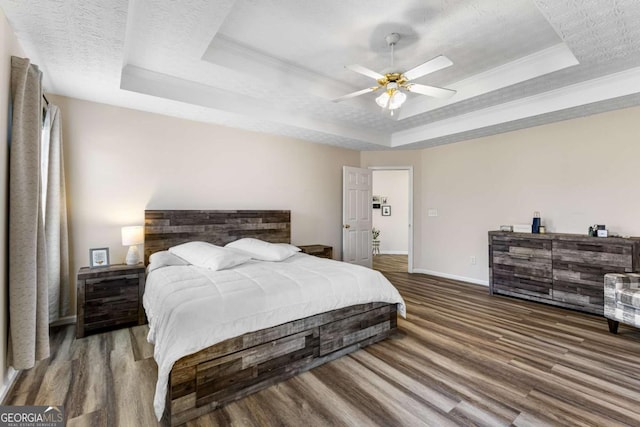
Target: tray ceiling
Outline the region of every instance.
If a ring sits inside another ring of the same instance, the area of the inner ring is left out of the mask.
[[[0,0],[0,4],[28,56],[44,70],[46,91],[72,97],[191,119],[363,150],[408,149],[427,147],[640,104],[640,2],[633,0],[432,0],[383,2],[379,0],[188,0],[38,1]],[[395,50],[395,70],[404,71],[444,53],[455,65],[420,78],[415,82],[457,89],[457,95],[445,101],[412,94],[394,117],[382,114],[372,93],[337,104],[331,99],[372,85],[372,80],[343,68],[354,62],[380,72],[390,71],[390,55],[384,37],[394,31],[402,37]]]

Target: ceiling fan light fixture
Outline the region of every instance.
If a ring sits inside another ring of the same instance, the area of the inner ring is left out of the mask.
[[[376,102],[381,108],[385,109],[394,110],[400,108],[407,98],[406,94],[398,89],[398,84],[394,82],[391,82],[386,85],[386,91],[376,98]]]
[[[392,96],[391,96],[389,104],[389,109],[392,110],[400,108],[402,105],[406,100],[407,96],[402,92],[398,90],[396,90]]]
[[[381,94],[381,95],[376,98],[376,104],[382,108],[386,108],[388,104],[391,97],[387,90]]]

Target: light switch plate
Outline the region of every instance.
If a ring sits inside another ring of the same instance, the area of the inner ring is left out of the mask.
[[[438,216],[438,212],[437,209],[428,209],[428,216],[431,217],[436,217]]]

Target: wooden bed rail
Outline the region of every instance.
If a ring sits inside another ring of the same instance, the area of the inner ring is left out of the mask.
[[[178,426],[236,400],[388,337],[397,327],[396,304],[371,303],[353,306],[320,314],[236,337],[207,348],[178,360],[171,371],[163,421],[164,425]]]

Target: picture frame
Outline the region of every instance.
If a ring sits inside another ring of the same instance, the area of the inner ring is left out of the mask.
[[[90,256],[90,267],[92,268],[109,266],[109,248],[92,248],[89,250]]]
[[[381,205],[380,198],[380,196],[375,195],[373,196],[372,197],[372,208],[375,209],[380,209]]]
[[[382,205],[381,208],[381,215],[384,216],[391,216],[391,206],[389,205]]]

